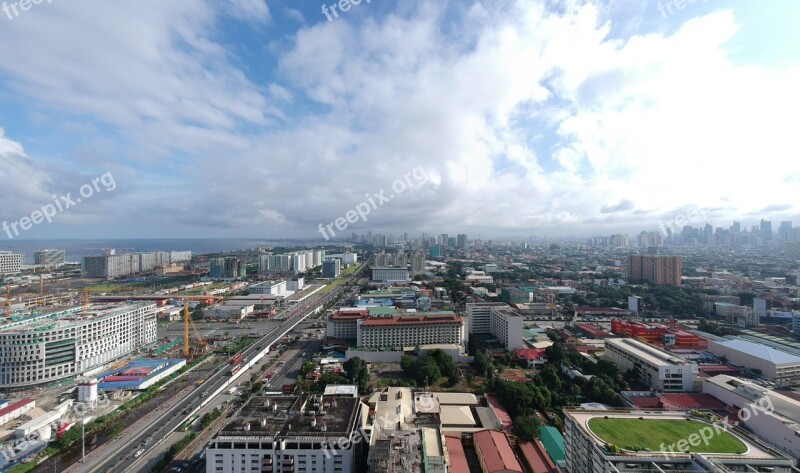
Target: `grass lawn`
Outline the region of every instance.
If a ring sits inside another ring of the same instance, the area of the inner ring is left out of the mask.
[[[609,444],[628,450],[640,451],[644,450],[657,451],[662,451],[661,445],[669,446],[681,440],[688,440],[692,434],[700,435],[701,431],[709,425],[698,421],[676,420],[615,418],[605,419],[601,417],[589,419],[589,427],[596,435]],[[697,446],[688,446],[689,452],[708,453],[731,453],[736,454],[746,452],[746,446],[734,436],[726,432],[715,430],[709,435],[705,430],[706,438],[711,437],[708,441],[708,446],[702,439]],[[674,451],[678,451],[677,447],[673,447]]]

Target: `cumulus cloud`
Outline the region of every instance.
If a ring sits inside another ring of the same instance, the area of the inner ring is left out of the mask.
[[[39,119],[32,136],[64,137],[62,120],[94,142],[113,140],[109,160],[122,168],[131,193],[118,213],[160,236],[175,224],[199,235],[268,235],[315,236],[317,224],[329,222],[420,165],[436,182],[400,194],[352,230],[477,231],[496,234],[595,233],[609,227],[636,230],[657,225],[657,217],[681,208],[721,208],[708,217],[723,220],[758,211],[797,213],[793,205],[777,206],[775,200],[787,202],[796,180],[777,176],[800,176],[792,125],[782,111],[800,106],[798,64],[774,70],[732,60],[728,45],[744,20],[728,10],[699,14],[671,29],[643,29],[641,7],[621,18],[613,5],[631,2],[566,2],[553,9],[538,1],[502,1],[490,10],[481,5],[423,1],[414,7],[372,5],[334,21],[303,22],[315,13],[285,10],[283,15],[302,21],[288,32],[272,24],[269,9],[262,0],[159,2],[151,0],[131,5],[90,0],[77,4],[51,4],[0,29],[0,44],[17,44],[0,57],[5,89]],[[264,41],[262,49],[250,47],[224,27],[226,17],[265,25],[248,41]],[[86,21],[102,12],[103,22]]]

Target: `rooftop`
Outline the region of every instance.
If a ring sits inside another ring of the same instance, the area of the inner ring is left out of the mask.
[[[311,439],[348,437],[356,427],[360,403],[359,399],[344,397],[326,397],[319,395],[303,395],[299,396],[253,396],[248,401],[220,432],[217,438],[230,437],[263,438],[280,438]]]
[[[712,341],[712,342],[728,348],[734,350],[756,357],[770,361],[776,364],[800,364],[800,357],[765,345],[755,343],[738,338],[721,341]]]
[[[425,315],[421,316],[417,315],[413,316],[398,316],[383,318],[371,318],[364,321],[363,326],[371,327],[372,326],[381,326],[390,325],[394,326],[401,325],[414,325],[437,324],[459,324],[463,323],[463,319],[455,314],[445,315],[429,316]]]
[[[645,343],[634,339],[623,338],[605,339],[606,346],[611,345],[626,351],[638,357],[647,361],[655,366],[676,365],[694,365],[667,352]]]
[[[522,467],[517,459],[506,435],[502,432],[490,430],[484,430],[474,434],[475,445],[480,451],[486,466],[486,472],[489,473],[501,472],[506,473],[517,472],[522,473]]]

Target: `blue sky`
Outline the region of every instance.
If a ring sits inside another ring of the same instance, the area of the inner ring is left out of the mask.
[[[91,196],[13,238],[134,237],[315,237],[320,223],[330,223],[416,168],[427,176],[345,231],[465,232],[490,237],[510,235],[592,235],[657,229],[658,221],[701,209],[712,224],[728,226],[734,218],[749,226],[762,218],[800,222],[797,194],[800,178],[794,114],[800,104],[800,33],[800,4],[789,0],[761,2],[717,0],[655,1],[363,1],[328,21],[320,3],[298,0],[154,1],[47,0],[24,11],[14,1],[0,5],[0,85],[0,220],[13,223],[104,175],[113,175],[114,190],[96,187]]]

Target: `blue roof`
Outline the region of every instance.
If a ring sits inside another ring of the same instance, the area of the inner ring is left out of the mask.
[[[790,364],[795,363],[800,364],[800,357],[784,351],[778,350],[768,346],[751,342],[741,339],[730,339],[732,340],[718,341],[713,342],[726,347],[760,358],[770,361],[777,364]]]

